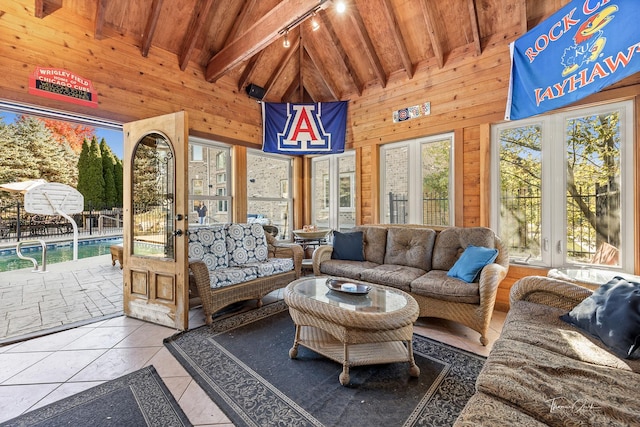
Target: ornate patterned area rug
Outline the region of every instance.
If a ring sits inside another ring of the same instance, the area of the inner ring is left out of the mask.
[[[91,388],[48,405],[21,415],[0,425],[5,426],[92,426],[188,426],[192,425],[152,365],[134,372]]]
[[[297,359],[289,359],[289,350],[293,343],[295,328],[283,300],[260,308],[216,321],[212,325],[177,334],[165,340],[166,346],[236,426],[264,426],[275,425],[298,426],[451,426],[475,389],[475,381],[486,359],[482,357],[418,335],[413,336],[414,355],[422,374],[417,378],[409,377],[407,362],[353,367],[349,370],[351,379],[349,386],[341,386],[338,379],[342,366],[300,345]]]

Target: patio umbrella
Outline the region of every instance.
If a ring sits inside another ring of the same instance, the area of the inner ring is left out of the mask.
[[[14,182],[2,184],[0,184],[0,190],[25,194],[29,190],[43,184],[47,182],[46,180],[42,179],[35,179],[33,180],[27,180],[18,182]]]

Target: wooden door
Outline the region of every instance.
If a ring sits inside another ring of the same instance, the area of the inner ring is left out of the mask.
[[[188,246],[186,234],[187,223],[187,190],[188,121],[186,112],[181,112],[124,124],[124,150],[123,185],[124,222],[123,251],[124,313],[128,316],[183,330],[188,329]]]

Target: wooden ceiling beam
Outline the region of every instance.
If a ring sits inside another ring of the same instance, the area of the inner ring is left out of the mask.
[[[321,21],[321,25],[329,35],[331,41],[335,47],[345,67],[346,73],[350,78],[351,81],[359,96],[362,95],[362,92],[364,85],[358,76],[339,38],[336,33],[331,21],[325,17],[325,13],[320,13],[319,18]]]
[[[62,7],[62,0],[35,0],[34,15],[35,17],[40,19],[44,18]]]
[[[292,102],[291,100],[294,94],[295,94],[299,87],[299,81],[300,80],[292,79],[292,81],[288,88],[285,91],[281,99],[281,102]]]
[[[148,17],[144,32],[142,36],[141,51],[143,57],[147,57],[150,49],[157,25],[158,20],[162,6],[163,0],[153,0],[150,13]]]
[[[223,44],[224,47],[228,46],[232,41],[236,40],[242,30],[245,28],[249,13],[253,8],[257,0],[248,0],[245,5],[241,8],[240,12],[234,21],[233,25]]]
[[[196,5],[193,11],[179,54],[179,66],[183,72],[186,68],[195,49],[196,43],[204,28],[213,4],[215,0],[205,0],[196,2]],[[218,2],[219,5],[222,2]]]
[[[298,80],[298,90],[299,102],[304,102],[304,95],[305,91],[304,84],[303,72],[304,56],[304,49],[298,49],[299,57]],[[302,46],[304,43],[303,31],[299,30],[300,45]]]
[[[257,0],[248,0],[244,7],[241,8],[236,18],[232,27],[223,44],[224,48],[227,46],[237,38],[241,31],[245,26],[250,12],[253,8]],[[258,62],[264,51],[260,51],[249,59],[238,81],[237,86],[239,91],[249,83],[252,75]]]
[[[104,31],[105,12],[107,0],[97,0],[94,28],[94,38],[97,40],[102,40],[104,37],[103,29]]]
[[[251,80],[253,74],[260,59],[264,52],[264,50],[252,56],[247,63],[238,81],[238,90],[242,90],[242,88],[246,86]]]
[[[206,68],[205,77],[208,82],[216,81],[226,73],[237,65],[263,49],[277,38],[281,36],[280,32],[285,28],[293,24],[299,19],[313,9],[325,7],[327,1],[309,0],[283,0],[242,34],[210,59]]]
[[[379,57],[378,57],[372,42],[364,24],[363,20],[354,2],[352,3],[347,13],[357,34],[358,39],[363,47],[366,56],[372,68],[377,79],[383,88],[386,87],[387,79]]]
[[[442,45],[440,38],[435,29],[435,24],[432,11],[430,5],[430,0],[421,0],[420,2],[424,18],[426,23],[427,29],[434,53],[437,62],[439,66],[439,68],[443,68],[444,64],[444,55]]]
[[[283,72],[290,61],[294,56],[300,47],[300,40],[299,38],[292,42],[286,53],[279,63],[274,72],[273,72],[265,86],[265,93],[264,97],[267,97],[274,84]]]
[[[400,56],[409,79],[412,79],[414,72],[414,67],[410,57],[404,40],[396,19],[394,11],[392,6],[390,0],[382,0],[383,8],[382,6],[382,11],[391,28],[393,39],[397,49],[397,52]]]
[[[522,31],[522,35],[527,33],[529,29],[528,25],[527,6],[527,0],[521,0],[521,2],[519,3],[521,10]]]
[[[327,87],[336,101],[340,99],[339,95],[338,90],[335,86],[330,80],[325,68],[315,52],[307,46],[303,46],[304,49],[309,57],[311,62],[318,71],[324,83]]]
[[[476,7],[475,0],[467,0],[469,12],[472,33],[473,35],[473,43],[475,47],[476,53],[478,56],[482,54],[481,38],[479,28],[479,24],[478,20]]]

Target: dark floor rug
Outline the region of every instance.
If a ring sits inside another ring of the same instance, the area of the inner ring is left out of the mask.
[[[210,328],[206,326],[176,335],[165,340],[165,345],[236,426],[451,426],[474,391],[476,378],[485,361],[484,357],[475,355],[415,334],[413,343],[416,362],[422,372],[418,378],[409,377],[407,363],[351,367],[349,386],[341,386],[338,378],[342,368],[341,364],[329,360],[302,346],[296,359],[290,359],[288,354],[293,342],[295,328],[284,303],[280,302],[214,322]]]
[[[1,424],[1,426],[87,426],[93,427],[106,426],[191,426],[191,424],[152,365],[142,369],[68,397],[38,409],[34,410]]]

